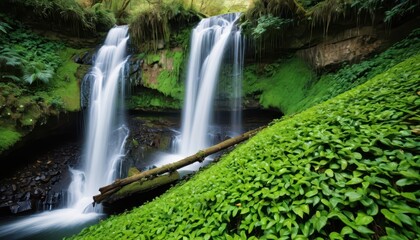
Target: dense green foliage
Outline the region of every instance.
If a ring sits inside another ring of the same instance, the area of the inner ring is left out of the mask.
[[[0,152],[4,151],[20,138],[30,131],[38,124],[45,124],[49,116],[53,116],[65,111],[76,111],[80,109],[79,90],[78,80],[75,76],[79,66],[73,60],[74,55],[84,51],[83,49],[77,50],[67,47],[64,42],[53,41],[35,34],[18,22],[12,20],[0,14],[1,21],[7,24],[6,34],[0,35],[0,123],[5,138],[0,141]]]
[[[3,15],[0,15],[0,22],[7,22],[8,26],[9,26],[8,33],[0,36],[0,67],[2,70],[0,73],[0,81],[9,80],[20,82],[25,82],[31,84],[34,82],[41,82],[48,83],[51,79],[53,75],[60,63],[60,59],[56,53],[64,48],[63,44],[58,42],[52,42],[31,33],[16,21],[13,21]]]
[[[9,14],[14,13],[23,20],[27,17],[36,16],[38,22],[43,22],[48,24],[48,26],[56,26],[66,30],[73,35],[78,36],[84,36],[88,35],[90,36],[100,30],[107,30],[115,24],[115,17],[100,4],[95,5],[91,7],[82,7],[76,0],[57,0],[53,1],[47,0],[5,0],[2,4],[4,9],[7,9],[11,12],[5,12]]]
[[[419,129],[420,99],[417,91],[420,75],[420,55],[416,55],[371,79],[366,83],[328,101],[293,116],[278,121],[224,157],[220,162],[201,172],[185,183],[172,189],[152,202],[119,216],[114,216],[82,231],[75,239],[291,239],[419,239],[420,162],[419,153],[420,144]]]

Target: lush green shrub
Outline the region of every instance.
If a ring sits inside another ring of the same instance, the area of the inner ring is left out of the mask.
[[[0,69],[3,69],[0,73],[0,81],[5,80],[12,80],[20,82],[24,82],[30,84],[34,82],[41,82],[48,83],[52,78],[56,70],[59,66],[61,62],[57,52],[63,49],[63,44],[58,42],[53,42],[32,33],[19,23],[8,18],[4,15],[0,15],[0,21],[8,22],[10,28],[6,34],[0,36]]]
[[[64,111],[76,111],[80,109],[80,92],[78,82],[75,75],[80,65],[74,62],[73,57],[87,49],[74,49],[67,47],[65,43],[52,40],[40,36],[32,32],[18,22],[4,16],[0,14],[0,20],[8,25],[7,34],[0,35],[0,124],[5,134],[5,138],[0,143],[0,152],[8,148],[18,140],[17,135],[10,135],[9,132],[19,132],[19,137],[23,136],[30,131],[38,124],[44,124],[48,116],[56,115]]]
[[[120,238],[145,239],[380,239],[420,239],[420,158],[419,113],[420,99],[417,92],[420,75],[420,53],[386,71],[374,77],[368,82],[328,101],[295,115],[278,121],[224,157],[221,161],[196,175],[189,181],[172,189],[152,202],[126,213],[112,217],[82,231],[75,239],[116,239]]]
[[[17,12],[16,16],[25,18],[33,16],[37,17],[37,21],[46,23],[50,26],[60,27],[63,32],[76,36],[91,36],[96,34],[97,30],[106,31],[115,24],[115,17],[110,11],[106,11],[102,6],[102,4],[97,4],[92,7],[82,7],[76,0],[57,0],[53,1],[47,0],[6,0],[2,3],[4,8],[12,10],[10,13]],[[1,11],[8,14],[10,12]]]

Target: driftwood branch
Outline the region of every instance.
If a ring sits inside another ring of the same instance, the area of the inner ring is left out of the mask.
[[[241,142],[248,139],[264,128],[265,126],[252,130],[235,137],[226,140],[210,147],[200,151],[193,155],[187,157],[179,161],[172,163],[164,165],[160,167],[145,171],[123,179],[119,179],[115,180],[112,184],[102,187],[98,190],[102,193],[93,197],[94,202],[99,203],[113,194],[119,190],[124,186],[131,183],[144,179],[154,178],[156,176],[168,172],[172,172],[178,169],[186,166],[198,161],[199,162],[203,161],[205,157],[225,149]]]

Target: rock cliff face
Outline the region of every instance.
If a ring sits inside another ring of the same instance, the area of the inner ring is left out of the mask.
[[[416,18],[393,28],[387,27],[382,25],[355,27],[341,30],[341,31],[323,37],[322,40],[314,41],[311,46],[306,48],[302,45],[296,52],[297,55],[305,60],[313,67],[317,70],[329,70],[338,68],[342,63],[355,63],[367,58],[372,55],[381,51],[390,46],[394,43],[406,37],[411,31],[413,29],[420,26],[419,22],[419,18]],[[301,43],[303,42],[300,40],[292,40]]]
[[[339,34],[326,38],[325,40],[314,46],[309,48],[298,50],[296,54],[307,61],[310,65],[316,69],[320,69],[336,67],[344,62],[357,62],[367,57],[373,53],[378,51],[384,45],[385,41],[379,38],[373,27],[364,27],[360,28],[354,28],[346,30]]]

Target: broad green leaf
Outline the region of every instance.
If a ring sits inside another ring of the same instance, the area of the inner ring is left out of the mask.
[[[329,239],[332,240],[340,240],[344,239],[339,233],[335,232],[331,232],[329,235]]]
[[[333,208],[334,208],[339,204],[337,203],[341,203],[343,202],[340,198],[334,197],[332,197],[331,199],[330,197],[330,201]]]
[[[379,210],[379,208],[377,204],[376,203],[372,203],[372,204],[368,206],[367,213],[368,215],[373,216],[377,215]]]
[[[317,188],[316,190],[315,188],[314,190],[312,190],[306,193],[305,196],[309,198],[317,194],[318,192]]]
[[[358,152],[354,152],[353,155],[354,158],[359,160],[362,159],[362,155]]]
[[[347,168],[348,164],[349,163],[345,160],[343,159],[342,158],[340,162],[341,166],[341,170],[345,170]]]
[[[321,184],[320,184],[323,194],[327,196],[331,195],[332,191],[329,187],[325,182],[321,182]]]
[[[354,179],[353,177],[350,181],[346,182],[346,185],[351,185],[358,184],[364,181],[363,180],[363,179],[356,177]]]
[[[346,196],[348,197],[350,202],[354,202],[359,200],[363,197],[362,196],[360,193],[353,191],[349,192],[346,192],[345,195]]]
[[[325,172],[325,174],[329,177],[333,177],[334,175],[334,174],[333,170],[329,169],[328,168]]]
[[[407,215],[403,213],[397,213],[395,214],[399,220],[402,220],[400,221],[411,226],[413,226],[415,224],[413,220]]]
[[[321,199],[321,202],[325,205],[331,209],[333,208],[330,202],[326,199]]]
[[[356,226],[355,229],[356,230],[361,233],[368,234],[374,234],[375,232],[364,226]]]
[[[256,222],[253,222],[249,224],[248,229],[248,234],[250,234],[253,230]]]
[[[398,217],[393,213],[391,212],[387,209],[381,209],[381,213],[389,220],[400,226],[402,226],[402,224]]]
[[[412,192],[402,192],[401,195],[402,196],[408,199],[415,201],[417,201],[417,199],[414,193]]]
[[[404,186],[411,185],[417,182],[415,181],[417,180],[411,179],[403,178],[399,180],[396,183],[397,185],[402,187]]]
[[[322,228],[326,225],[328,220],[327,216],[320,216],[315,223],[315,227],[318,232],[320,232]]]
[[[346,235],[353,233],[353,229],[347,226],[346,226],[344,227],[343,227],[341,231],[341,235],[345,236]]]
[[[356,220],[355,218],[355,223],[358,225],[366,225],[370,224],[373,220],[373,217],[366,215],[365,213],[359,212],[357,215]]]
[[[406,171],[401,171],[400,174],[407,178],[420,180],[420,173],[410,169]]]
[[[299,207],[292,207],[293,212],[299,216],[301,218],[303,218],[303,214],[304,214],[302,209]]]

